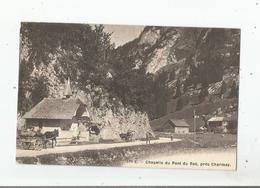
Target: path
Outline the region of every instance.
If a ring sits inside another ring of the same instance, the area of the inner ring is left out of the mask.
[[[74,152],[86,150],[99,150],[112,148],[119,147],[133,146],[140,145],[145,145],[147,141],[143,141],[137,140],[132,142],[111,143],[105,143],[80,145],[64,146],[60,146],[53,148],[44,149],[40,151],[31,150],[27,150],[17,149],[16,152],[16,157],[30,157],[47,154],[58,153]],[[165,138],[161,137],[157,140],[151,140],[151,144],[165,143],[172,142],[177,142],[182,140],[180,139],[173,139],[173,141],[170,140],[170,138]]]

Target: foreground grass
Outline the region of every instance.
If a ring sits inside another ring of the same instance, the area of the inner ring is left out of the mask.
[[[173,136],[173,138],[176,138],[184,140],[192,140],[196,142],[201,146],[199,147],[206,147],[204,148],[211,147],[220,147],[228,145],[232,145],[236,144],[237,136],[238,135],[232,134],[217,134],[209,133],[201,134],[197,133],[196,135],[192,134],[175,134],[159,132],[155,132],[156,136],[161,137],[169,137]]]
[[[222,147],[220,148],[229,147],[236,144],[236,136],[232,135],[226,135],[224,136],[216,134],[207,134],[203,135],[196,135],[194,138],[194,135],[175,135],[175,138],[178,137],[183,139],[183,141],[177,142],[146,145],[131,146],[125,147],[113,148],[102,150],[88,150],[69,153],[50,154],[42,155],[34,157],[18,157],[17,160],[18,163],[27,164],[35,164],[58,165],[74,165],[101,166],[120,166],[127,161],[131,160],[135,160],[147,157],[161,153],[169,154],[174,153],[179,150],[188,149],[211,148]]]

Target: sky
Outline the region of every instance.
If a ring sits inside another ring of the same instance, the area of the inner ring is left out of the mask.
[[[139,35],[142,31],[144,27],[145,26],[138,26],[120,25],[104,25],[104,29],[106,32],[113,33],[111,37],[111,41],[116,44],[114,45],[117,47],[126,43],[138,37]]]

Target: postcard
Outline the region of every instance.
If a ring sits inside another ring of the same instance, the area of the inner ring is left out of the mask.
[[[22,22],[20,30],[19,81],[16,144],[16,164],[51,165],[93,166],[148,168],[212,169],[217,170],[236,170],[238,117],[239,77],[240,55],[240,28],[215,28],[121,25],[53,23],[44,23]]]

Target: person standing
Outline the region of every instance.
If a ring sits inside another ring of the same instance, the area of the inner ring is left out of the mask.
[[[79,137],[79,125],[78,121],[74,121],[71,126],[71,129],[70,129],[72,132],[72,143],[77,143],[77,141]]]
[[[89,142],[90,133],[89,132],[89,128],[86,121],[85,123],[84,121],[84,125],[86,134],[85,137],[86,135],[86,141]]]
[[[171,141],[173,141],[174,140],[173,135],[172,133],[170,139],[171,137]]]
[[[148,131],[146,134],[146,144],[150,144],[150,133]]]

